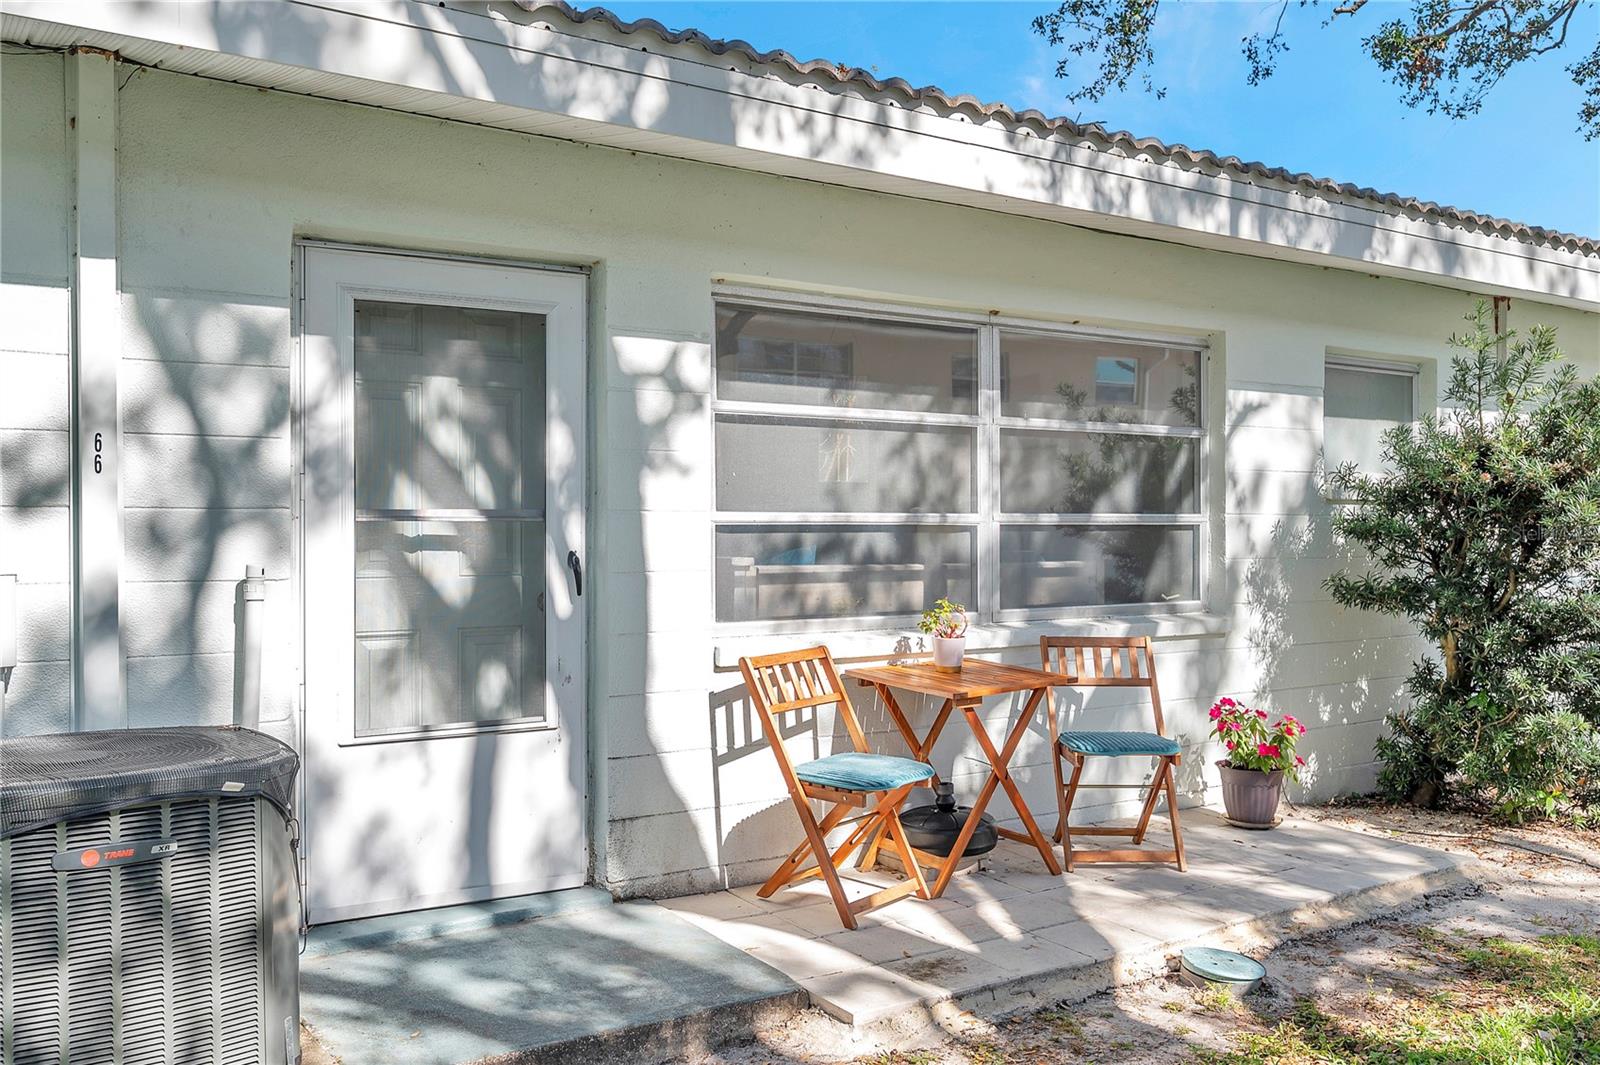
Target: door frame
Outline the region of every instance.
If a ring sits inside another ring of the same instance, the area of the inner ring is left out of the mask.
[[[590,472],[593,456],[588,437],[590,370],[591,267],[299,237],[292,244],[290,318],[292,340],[289,401],[291,458],[290,535],[292,610],[296,656],[295,746],[302,759],[296,787],[297,862],[303,900],[308,897],[308,858],[313,812],[309,810],[309,654],[307,617],[307,554],[306,495],[310,481],[306,457],[307,414],[306,393],[308,342],[306,331],[307,256],[322,251],[486,267],[535,273],[575,275],[583,283],[575,316],[577,361],[564,376],[576,386],[577,401],[564,407],[564,421],[573,429],[573,457],[578,469],[579,490],[564,506],[566,542],[576,547],[584,565],[583,584],[590,584]],[[595,877],[593,694],[587,667],[592,634],[585,598],[574,596],[575,621],[566,627],[577,633],[576,661],[580,679],[572,696],[580,701],[582,720],[571,739],[583,745],[581,758],[584,792],[580,803],[588,883]],[[342,427],[342,450],[348,454],[354,446],[354,424],[347,416]],[[477,729],[476,734],[489,735],[517,729]],[[341,408],[348,410],[353,396],[341,397]],[[557,376],[546,367],[547,378],[553,387]],[[353,523],[353,510],[340,519]],[[476,895],[458,901],[471,902],[484,896]],[[419,909],[442,904],[427,901]]]

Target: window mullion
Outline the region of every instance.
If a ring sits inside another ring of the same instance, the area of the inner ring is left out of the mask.
[[[975,424],[974,416],[970,415],[879,408],[847,407],[717,399],[713,405],[716,415],[769,420],[820,420],[834,422],[920,427],[965,427]]]
[[[978,530],[978,565],[975,577],[977,606],[984,620],[994,621],[1000,609],[999,529],[995,519],[999,509],[999,415],[1001,407],[999,353],[999,329],[991,325],[981,329],[979,337],[978,458],[976,485],[980,515]]]
[[[1007,429],[1035,432],[1084,433],[1176,439],[1198,439],[1204,435],[1204,429],[1198,426],[1167,426],[1156,424],[1082,420],[1067,420],[1036,418],[1005,417],[1000,419],[1000,427]]]
[[[1186,526],[1203,524],[1205,517],[1204,512],[1176,512],[1170,513],[1142,512],[1115,513],[1111,512],[1039,512],[998,513],[996,519],[998,524],[1067,525],[1107,525]]]

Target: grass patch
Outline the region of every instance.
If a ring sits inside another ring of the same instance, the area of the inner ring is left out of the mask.
[[[1242,1008],[1234,992],[1227,988],[1219,985],[1208,985],[1202,988],[1194,989],[1193,995],[1196,1006],[1200,1011],[1210,1014],[1225,1015],[1233,1013]]]
[[[1401,979],[1383,996],[1358,996],[1360,1008],[1343,1017],[1304,997],[1269,1031],[1237,1035],[1229,1051],[1194,1050],[1195,1059],[1208,1065],[1543,1065],[1600,1065],[1600,938],[1552,934],[1528,943],[1491,937],[1472,940],[1420,929],[1416,939],[1430,951],[1448,985],[1427,994]]]

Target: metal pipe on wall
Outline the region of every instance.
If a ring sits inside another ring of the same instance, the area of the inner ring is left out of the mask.
[[[3,724],[6,700],[17,658],[18,637],[17,628],[17,578],[15,574],[0,574],[0,724]]]

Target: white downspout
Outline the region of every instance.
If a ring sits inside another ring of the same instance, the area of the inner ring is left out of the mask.
[[[71,276],[71,471],[73,728],[78,731],[127,728],[126,659],[120,605],[124,537],[120,461],[122,439],[119,393],[121,356],[116,157],[117,133],[117,55],[99,49],[79,45],[66,58],[67,142],[72,149]]]
[[[261,692],[261,654],[265,588],[264,566],[246,565],[245,577],[238,585],[235,616],[236,633],[234,663],[234,724],[257,730],[260,724]]]

